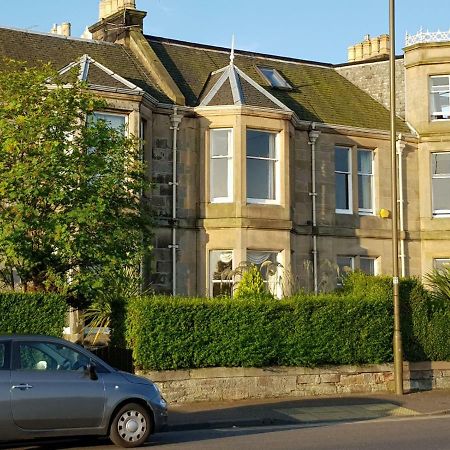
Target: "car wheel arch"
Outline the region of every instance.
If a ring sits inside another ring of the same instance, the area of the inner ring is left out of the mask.
[[[112,423],[118,411],[127,404],[134,403],[138,404],[146,409],[149,415],[151,422],[151,429],[154,430],[155,428],[155,422],[154,413],[152,409],[149,405],[144,399],[137,397],[131,397],[121,401],[121,402],[116,405],[114,409],[110,415],[108,422],[107,433],[111,430]]]

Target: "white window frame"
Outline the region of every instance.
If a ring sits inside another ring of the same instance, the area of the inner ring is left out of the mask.
[[[247,193],[248,179],[246,185],[246,196],[248,204],[280,204],[280,139],[279,132],[274,131],[257,129],[251,128],[247,128],[246,133],[246,143],[247,141],[247,131],[254,131],[269,134],[273,136],[273,143],[274,147],[275,158],[269,158],[249,156],[246,151],[246,167],[248,159],[271,161],[274,161],[274,174],[275,180],[274,184],[275,192],[275,199],[250,198]],[[246,169],[246,175],[248,173]]]
[[[373,264],[374,269],[374,273],[370,275],[375,275],[375,276],[379,274],[379,269],[378,265],[379,257],[369,256],[360,256],[359,259],[359,270],[361,270],[361,260],[369,260],[373,261],[374,265]]]
[[[211,260],[212,260],[211,256],[213,252],[222,253],[227,253],[231,252],[232,258],[231,260],[232,268],[234,268],[234,251],[230,249],[210,249],[208,253],[208,266],[209,288],[209,297],[213,297],[214,288],[214,284],[231,284],[231,292],[233,295],[233,280],[213,280],[213,273],[211,265]]]
[[[345,146],[335,145],[335,150],[334,158],[336,153],[336,149],[338,148],[347,150],[348,160],[348,172],[340,171],[336,170],[335,166],[335,182],[336,180],[336,174],[345,174],[348,178],[348,193],[349,209],[344,209],[336,208],[336,214],[353,214],[353,191],[352,168],[352,148]],[[335,184],[335,190],[336,188],[336,182]]]
[[[293,88],[276,69],[271,67],[263,66],[257,66],[257,68],[264,80],[265,80],[269,83],[271,87],[278,89],[290,90]],[[272,73],[273,78],[276,80],[274,85],[272,80],[266,75],[264,71],[271,71]]]
[[[432,78],[447,78],[448,82],[447,86],[449,87],[449,95],[450,93],[450,75],[446,74],[440,75],[434,75],[429,77],[429,103],[430,117],[431,121],[450,121],[450,110],[448,114],[448,117],[444,117],[440,118],[437,116],[443,116],[442,111],[433,111],[433,105],[432,94],[440,91],[437,88],[432,86]],[[450,108],[450,97],[449,99],[449,110]]]
[[[229,203],[233,202],[234,181],[233,172],[233,158],[234,154],[233,147],[233,128],[215,128],[210,130],[210,165],[209,176],[210,180],[209,187],[210,191],[209,195],[211,203]],[[212,159],[228,159],[227,170],[228,170],[227,179],[227,197],[212,197],[213,188],[212,167]],[[228,131],[228,152],[227,156],[213,156],[213,137],[214,133],[220,131]]]
[[[430,164],[431,174],[431,198],[432,218],[446,218],[450,217],[450,209],[438,210],[434,210],[434,198],[433,179],[448,179],[450,184],[450,173],[446,174],[439,174],[437,175],[433,174],[433,163],[434,155],[438,155],[443,154],[450,155],[450,152],[434,152],[430,154],[431,160]]]
[[[444,266],[448,266],[450,269],[450,257],[442,257],[438,258],[433,258],[433,269],[438,269]]]
[[[375,207],[375,194],[374,190],[375,186],[374,181],[375,177],[374,170],[374,162],[375,154],[373,150],[364,148],[357,148],[357,159],[359,152],[366,152],[371,154],[371,173],[366,173],[358,171],[358,203],[359,203],[359,197],[361,193],[359,190],[359,176],[370,176],[371,196],[371,209],[363,208],[359,208],[358,204],[358,208],[359,215],[374,215]]]

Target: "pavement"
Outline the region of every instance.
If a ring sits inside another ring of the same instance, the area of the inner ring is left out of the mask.
[[[333,422],[365,420],[403,417],[407,416],[440,415],[450,414],[450,390],[437,390],[403,394],[402,396],[391,393],[385,393],[291,398],[260,399],[217,402],[201,402],[169,405],[169,431],[255,426],[304,424],[308,425]]]

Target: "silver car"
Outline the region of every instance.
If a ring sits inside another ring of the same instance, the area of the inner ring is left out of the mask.
[[[83,435],[93,435],[108,436],[117,445],[124,447],[135,447],[143,444],[151,433],[161,430],[167,424],[167,406],[156,385],[146,379],[114,369],[93,354],[79,346],[57,338],[42,336],[11,336],[0,336],[0,440],[5,441],[41,438]]]

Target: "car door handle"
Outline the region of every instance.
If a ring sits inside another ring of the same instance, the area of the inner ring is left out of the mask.
[[[29,384],[20,384],[18,385],[14,385],[13,384],[12,389],[16,389],[25,390],[33,388],[33,386]]]

